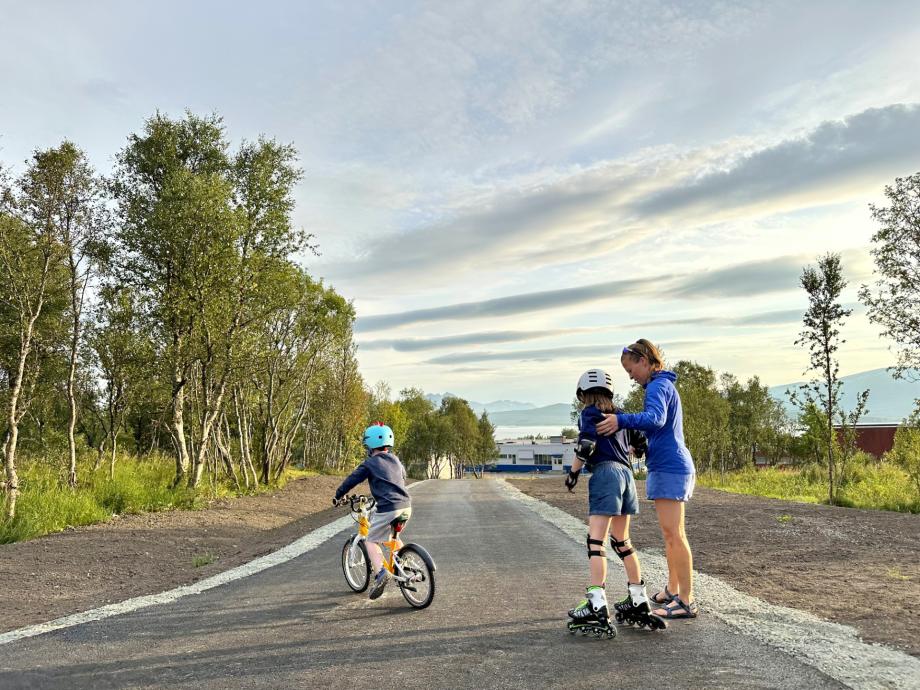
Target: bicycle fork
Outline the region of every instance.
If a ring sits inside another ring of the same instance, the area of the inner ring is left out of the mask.
[[[358,522],[358,533],[352,541],[349,553],[349,563],[352,564],[356,562],[360,549],[360,543],[365,540],[369,533],[369,521],[366,515],[362,514]]]

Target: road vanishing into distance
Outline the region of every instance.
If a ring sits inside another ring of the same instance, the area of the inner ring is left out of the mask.
[[[613,641],[568,634],[566,611],[582,597],[587,571],[585,547],[569,524],[568,532],[543,515],[503,481],[425,481],[413,487],[413,516],[404,538],[425,545],[437,563],[436,596],[428,610],[412,610],[393,585],[377,602],[349,590],[341,572],[340,553],[349,530],[342,531],[308,552],[265,571],[174,601],[0,645],[0,688],[297,688],[766,688],[910,687],[914,678],[893,684],[884,680],[853,683],[831,671],[747,634],[744,625],[730,625],[725,615],[706,612],[696,621],[677,621],[664,633],[622,627]],[[625,588],[620,563],[611,561],[610,598],[620,598]],[[662,576],[646,567],[652,586]],[[912,658],[901,655],[910,674]]]

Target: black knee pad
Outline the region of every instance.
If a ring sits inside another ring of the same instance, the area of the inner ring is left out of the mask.
[[[622,560],[635,552],[631,545],[630,539],[626,539],[622,541],[618,541],[611,535],[610,540],[611,545],[618,557]]]
[[[603,540],[592,539],[589,534],[587,538],[587,549],[589,558],[596,557],[606,558],[605,549]],[[599,546],[599,549],[593,549],[592,545]]]

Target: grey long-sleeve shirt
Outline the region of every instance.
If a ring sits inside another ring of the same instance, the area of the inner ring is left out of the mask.
[[[336,499],[340,498],[367,478],[371,492],[377,503],[378,512],[387,512],[406,508],[411,506],[411,499],[405,485],[406,476],[405,469],[398,457],[390,452],[383,452],[368,457],[344,480],[336,492]]]

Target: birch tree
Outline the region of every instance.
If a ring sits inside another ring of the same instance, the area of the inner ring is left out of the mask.
[[[824,414],[826,426],[826,443],[828,470],[828,502],[833,505],[835,498],[835,487],[838,480],[835,476],[835,434],[832,422],[839,411],[840,394],[842,383],[839,378],[839,364],[836,353],[844,342],[840,330],[845,320],[853,311],[843,307],[840,301],[842,292],[847,284],[843,274],[839,255],[830,253],[820,258],[816,267],[804,267],[800,282],[808,296],[809,306],[803,318],[803,329],[795,343],[809,349],[810,363],[806,373],[814,370],[819,376],[792,393],[791,401],[804,410],[813,405],[819,408]]]
[[[35,153],[29,197],[30,214],[46,223],[64,255],[64,266],[67,278],[68,308],[68,332],[67,370],[65,386],[68,408],[67,434],[69,455],[68,482],[71,487],[76,486],[76,445],[74,431],[77,423],[78,409],[76,394],[76,384],[80,350],[83,339],[83,315],[87,289],[94,271],[95,261],[103,228],[104,212],[101,186],[82,151],[69,141],[64,141],[61,146]]]
[[[17,460],[20,424],[29,406],[34,388],[39,378],[42,360],[36,343],[43,321],[49,318],[49,305],[63,294],[63,269],[65,254],[57,236],[51,209],[46,202],[49,192],[40,157],[37,153],[13,189],[4,182],[0,190],[0,301],[4,313],[3,324],[10,346],[4,365],[6,388],[2,456],[5,472],[6,515],[11,519],[15,516],[19,487]]]
[[[894,372],[897,378],[917,379],[920,375],[920,172],[904,178],[896,178],[894,185],[884,187],[889,206],[870,205],[872,217],[881,226],[872,237],[876,280],[873,286],[863,285],[859,293],[861,301],[867,305],[869,320],[883,328],[882,334],[896,344],[898,357]]]
[[[89,339],[96,356],[103,384],[102,401],[104,411],[101,417],[105,441],[100,446],[100,451],[107,444],[109,453],[109,474],[113,479],[118,445],[118,435],[123,426],[125,417],[142,392],[144,374],[153,367],[153,353],[151,341],[141,333],[134,297],[129,289],[106,285],[101,289],[99,304],[95,312],[94,324],[90,330]]]
[[[142,134],[129,136],[128,146],[118,154],[112,190],[118,209],[116,236],[118,242],[117,279],[136,290],[140,310],[157,345],[157,359],[163,363],[171,388],[171,431],[176,453],[175,485],[185,482],[191,465],[185,421],[187,385],[194,361],[193,339],[197,334],[200,315],[195,307],[196,287],[201,289],[207,260],[214,258],[201,251],[213,234],[219,236],[229,219],[228,205],[232,190],[228,177],[229,163],[221,120],[217,116],[199,117],[188,113],[184,120],[174,121],[159,113],[146,121]]]

